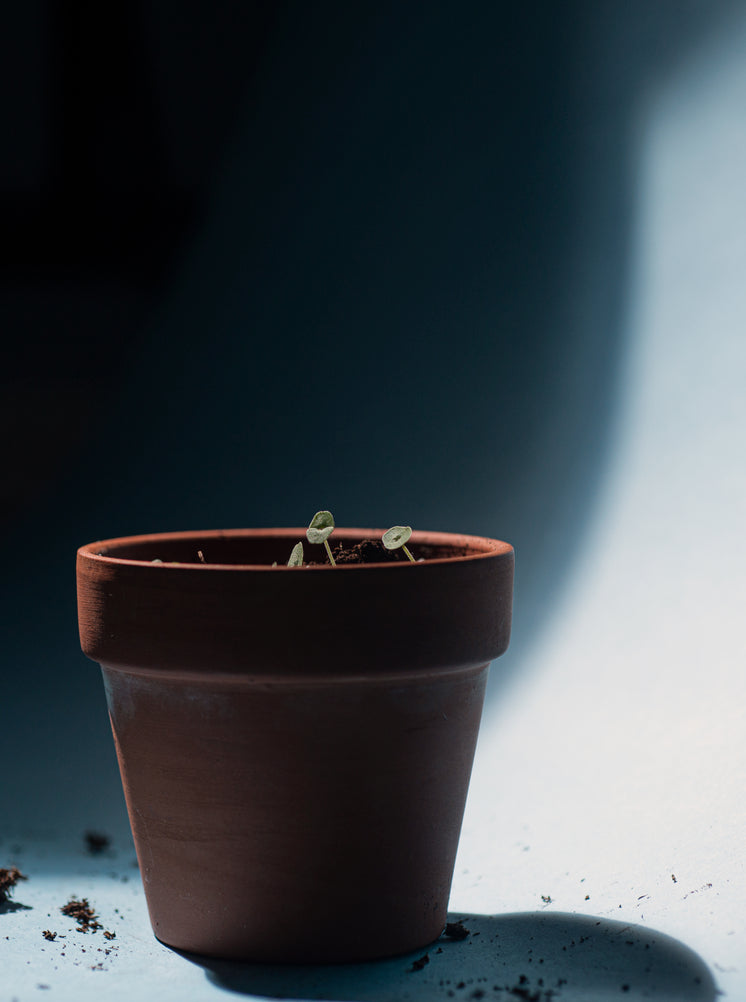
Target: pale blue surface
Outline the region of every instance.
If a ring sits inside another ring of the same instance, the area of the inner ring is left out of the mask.
[[[150,1000],[209,1002],[237,993],[248,998],[328,999],[343,1002],[386,1002],[457,998],[510,998],[509,988],[525,989],[545,995],[551,988],[559,999],[616,1000],[626,984],[625,999],[651,998],[675,1002],[713,1002],[715,982],[701,959],[683,945],[651,929],[593,915],[546,911],[496,915],[459,915],[470,935],[463,941],[444,939],[414,954],[381,962],[327,967],[270,967],[182,956],[159,943],[150,930],[142,888],[130,847],[116,848],[92,858],[82,847],[39,836],[14,843],[2,839],[0,852],[15,859],[30,879],[18,884],[11,903],[0,912],[0,1002],[29,1002],[33,1000]],[[72,897],[87,898],[99,917],[103,930],[81,934],[73,919],[61,915],[60,907]],[[418,970],[412,963],[426,955],[429,961]],[[42,936],[45,929],[58,934],[51,943]],[[116,934],[114,940],[104,938],[103,929]]]

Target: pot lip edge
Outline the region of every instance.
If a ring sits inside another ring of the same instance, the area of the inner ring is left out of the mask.
[[[290,571],[303,570],[307,572],[354,571],[376,568],[395,568],[455,563],[509,556],[515,551],[511,544],[499,539],[471,534],[425,530],[413,530],[411,540],[413,544],[469,547],[470,552],[450,556],[429,558],[411,565],[409,561],[372,562],[364,564],[338,564],[335,568],[327,563],[299,568],[292,568],[285,565],[272,566],[267,564],[173,563],[154,564],[151,560],[117,557],[112,554],[95,552],[96,548],[104,547],[121,548],[132,545],[146,543],[171,542],[177,539],[191,541],[227,538],[242,538],[271,537],[280,540],[305,538],[306,528],[284,527],[240,528],[197,530],[183,530],[138,534],[95,540],[81,546],[77,550],[78,559],[93,563],[137,567],[147,567],[162,571],[207,571],[212,570],[247,571]],[[347,540],[380,535],[386,530],[371,528],[341,527],[335,529],[335,538]]]

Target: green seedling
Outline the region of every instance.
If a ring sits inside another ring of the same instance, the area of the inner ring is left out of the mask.
[[[382,543],[387,550],[393,550],[401,548],[410,561],[414,563],[415,559],[406,544],[409,540],[412,534],[412,529],[408,526],[394,526],[386,531],[382,537]]]
[[[302,566],[304,558],[303,543],[299,541],[292,549],[287,565],[289,567],[295,567]]]
[[[327,511],[319,511],[314,516],[308,528],[306,533],[308,541],[313,544],[318,544],[323,543],[326,549],[329,560],[332,565],[336,563],[332,555],[328,540],[334,529],[335,525],[331,512]]]
[[[324,544],[331,565],[336,567],[336,562],[332,554],[328,540],[335,528],[335,523],[331,512],[324,510],[315,514],[306,532],[308,541],[312,544]],[[389,550],[402,549],[409,561],[413,563],[417,562],[406,544],[412,535],[412,529],[408,526],[394,526],[386,531],[382,537],[383,546]],[[294,546],[287,564],[290,568],[303,566],[304,556],[303,545],[300,541]],[[271,566],[277,566],[276,562]]]

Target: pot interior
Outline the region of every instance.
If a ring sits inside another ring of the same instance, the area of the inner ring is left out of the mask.
[[[327,564],[324,546],[308,544],[303,529],[283,529],[258,532],[254,530],[238,530],[222,532],[167,533],[150,536],[138,536],[106,541],[89,547],[94,554],[113,558],[149,562],[156,560],[165,563],[196,564],[201,563],[240,566],[284,566],[295,542],[303,542],[306,561]],[[491,547],[477,545],[483,541],[477,537],[451,536],[444,534],[414,532],[408,546],[417,560],[443,560],[494,552]],[[330,545],[351,546],[366,539],[381,540],[382,530],[337,529],[330,540]],[[402,550],[386,551],[381,547],[381,562],[409,562]],[[441,535],[444,541],[436,540]]]

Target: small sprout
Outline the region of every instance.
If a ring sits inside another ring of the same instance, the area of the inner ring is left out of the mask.
[[[331,512],[327,511],[320,511],[315,514],[307,530],[307,538],[310,543],[315,544],[323,543],[326,549],[329,560],[332,565],[336,563],[332,555],[328,540],[334,529],[335,525]]]
[[[206,563],[204,555],[202,550],[198,548],[197,553],[200,563],[204,564]]]
[[[385,548],[389,550],[393,550],[401,548],[410,561],[414,563],[415,559],[406,545],[412,534],[412,529],[408,526],[394,526],[386,531],[383,535],[382,542]]]
[[[299,541],[292,549],[287,565],[289,567],[295,567],[302,566],[304,558],[303,543]]]

